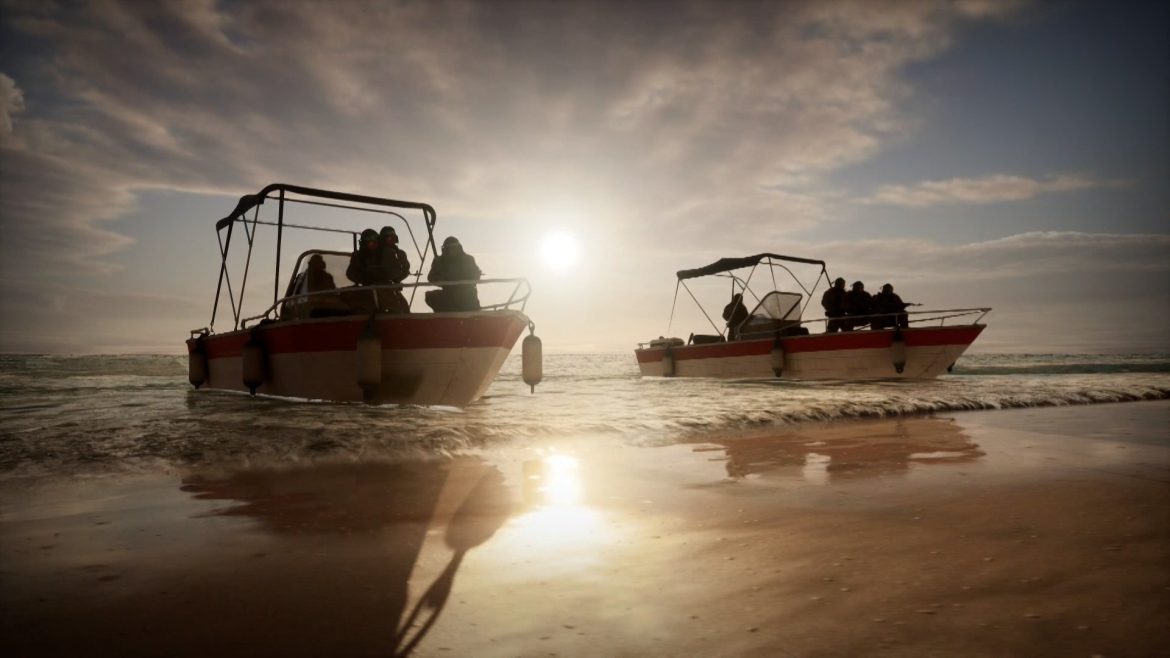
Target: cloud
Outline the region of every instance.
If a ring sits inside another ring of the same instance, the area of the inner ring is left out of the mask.
[[[317,2],[219,3],[195,0],[181,3],[122,2],[10,6],[2,13],[5,28],[37,45],[7,73],[36,81],[35,113],[26,113],[0,151],[5,267],[62,264],[94,272],[110,271],[105,257],[130,243],[110,222],[130,209],[138,192],[153,189],[244,194],[275,180],[429,200],[448,214],[493,218],[526,212],[533,197],[586,198],[608,210],[603,216],[615,226],[637,226],[660,242],[690,245],[715,217],[742,228],[768,220],[771,231],[793,231],[826,218],[833,199],[817,187],[821,175],[873,156],[885,141],[905,133],[909,120],[901,107],[911,92],[897,77],[906,64],[933,56],[948,46],[957,23],[986,13],[947,3],[862,2],[737,4],[734,12],[717,3],[341,3],[326,10]],[[53,247],[66,236],[84,236],[68,253]]]
[[[23,94],[13,79],[0,72],[0,139],[5,138],[13,132],[13,116],[22,112],[25,108]]]
[[[1134,272],[1161,273],[1170,272],[1170,234],[1108,234],[1046,231],[1023,233],[993,240],[956,245],[945,245],[930,241],[910,239],[871,240],[817,245],[833,267],[847,266],[854,274],[905,280],[964,281],[989,281],[1088,272],[1096,276],[1111,272]]]
[[[1062,174],[1039,179],[1000,174],[976,178],[955,178],[939,181],[926,181],[910,186],[894,185],[882,186],[871,196],[861,200],[866,203],[915,207],[925,207],[948,204],[986,204],[1029,199],[1040,195],[1089,189],[1123,187],[1129,185],[1129,181],[1119,180],[1106,180],[1084,175]]]

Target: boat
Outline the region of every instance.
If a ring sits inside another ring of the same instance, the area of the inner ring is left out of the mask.
[[[532,288],[524,277],[432,282],[421,279],[428,264],[438,257],[435,240],[436,212],[429,204],[276,183],[241,198],[233,211],[215,223],[221,258],[209,325],[191,331],[188,339],[189,381],[198,390],[240,391],[260,395],[313,400],[464,407],[483,396],[523,331],[530,331],[523,343],[523,380],[533,388],[541,379],[541,347],[532,321],[523,313]],[[357,285],[345,274],[351,255],[358,249],[362,221],[393,226],[412,264],[418,264],[400,284]],[[455,284],[473,285],[483,303],[476,309],[430,312],[417,292]],[[271,297],[249,285],[249,272],[261,267],[267,257],[274,268]],[[309,286],[311,262],[318,281],[323,262],[329,285]],[[286,285],[282,286],[282,259],[294,254]],[[231,316],[227,331],[215,330],[221,312]],[[294,209],[324,224],[315,226],[293,217]],[[266,257],[258,247],[266,240],[272,240],[276,251]]]
[[[826,264],[823,260],[766,253],[743,257],[723,258],[700,268],[678,271],[669,332],[681,288],[686,290],[715,330],[712,334],[692,334],[686,339],[662,336],[638,345],[634,352],[643,377],[701,377],[746,379],[833,380],[932,379],[948,371],[987,326],[981,322],[991,308],[919,310],[849,317],[845,330],[829,332],[831,318],[803,318],[822,280],[829,286]],[[731,283],[731,291],[754,301],[754,308],[732,327],[719,327],[688,285],[705,277],[727,278]],[[766,292],[760,296],[750,285],[757,270],[767,271],[767,286],[756,285]],[[818,272],[810,287],[793,269]],[[779,290],[777,274],[794,282],[791,290]],[[738,275],[747,269],[746,278]]]

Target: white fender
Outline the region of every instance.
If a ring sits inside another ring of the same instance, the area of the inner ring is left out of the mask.
[[[197,389],[206,382],[208,375],[208,365],[206,351],[203,339],[201,338],[196,340],[195,344],[189,351],[189,382]]]
[[[667,345],[662,358],[662,377],[675,377],[675,360],[672,353],[671,346]]]
[[[530,393],[534,391],[534,387],[542,381],[542,344],[541,339],[532,333],[522,341],[522,371],[523,381],[530,386]],[[530,326],[530,331],[534,330],[534,326]]]
[[[777,339],[775,342],[770,354],[771,364],[772,371],[776,377],[781,377],[785,366],[785,355],[781,342]]]
[[[242,382],[252,395],[255,395],[256,391],[264,382],[265,364],[265,358],[263,344],[257,332],[253,331],[248,341],[242,349],[241,356]]]
[[[375,398],[382,381],[383,357],[381,338],[374,320],[372,318],[367,324],[355,347],[355,374],[356,382],[362,389],[367,401]]]
[[[894,368],[898,374],[902,374],[906,365],[907,355],[906,346],[902,335],[899,328],[894,333],[891,345],[891,357]]]

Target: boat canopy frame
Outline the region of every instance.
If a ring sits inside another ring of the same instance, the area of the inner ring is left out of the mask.
[[[733,295],[738,284],[740,291],[749,292],[758,304],[763,300],[750,287],[750,280],[761,263],[767,267],[771,276],[773,290],[779,290],[776,280],[775,270],[780,269],[786,272],[805,294],[805,302],[800,308],[802,317],[823,277],[827,284],[829,280],[826,263],[822,260],[791,256],[766,252],[744,257],[725,257],[700,268],[681,270],[676,272],[677,281],[667,331],[668,335],[673,322],[680,287],[684,288],[716,332],[722,337],[726,338],[727,328],[721,329],[711,318],[704,307],[687,284],[686,280],[708,276],[727,277],[731,279]],[[801,280],[784,262],[788,262],[819,266],[820,270],[810,289]],[[731,272],[748,267],[752,268],[746,278],[742,279]]]
[[[436,258],[438,254],[433,235],[438,215],[430,204],[335,191],[274,182],[257,193],[243,196],[231,213],[216,222],[215,228],[221,256],[220,269],[208,332],[213,332],[225,283],[233,316],[233,329],[240,328],[249,269],[258,225],[276,226],[275,276],[273,294],[273,306],[280,303],[282,241],[285,228],[291,228],[327,232],[350,234],[353,248],[357,248],[360,231],[285,223],[285,204],[290,203],[330,207],[393,216],[402,221],[420,259],[418,271],[413,273],[417,285],[429,255]],[[234,230],[237,224],[242,224],[247,245],[247,253],[237,299],[228,268],[228,254],[231,247]],[[392,209],[421,211],[426,229],[426,241],[421,247],[410,222],[404,215]],[[276,222],[260,220],[260,208],[269,199],[277,200]],[[416,286],[412,286],[412,301]]]

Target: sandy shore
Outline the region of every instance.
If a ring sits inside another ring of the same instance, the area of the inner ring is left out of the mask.
[[[1170,654],[1170,402],[1154,402],[958,414],[812,425],[665,447],[637,447],[592,437],[506,447],[446,460],[406,463],[336,463],[280,469],[215,470],[0,486],[0,647],[7,656],[403,655],[514,656],[1145,656]]]

